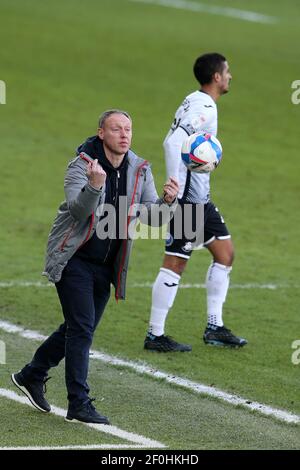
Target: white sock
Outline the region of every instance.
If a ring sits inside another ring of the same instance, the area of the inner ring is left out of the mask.
[[[151,313],[148,332],[156,336],[160,336],[164,334],[164,328],[169,309],[172,307],[176,296],[180,280],[180,276],[171,270],[165,268],[161,268],[153,286],[152,293],[152,302]]]
[[[222,308],[225,301],[229,285],[230,279],[229,275],[233,267],[228,267],[224,265],[217,263],[212,263],[209,268],[207,274],[206,280],[207,296],[207,311],[208,323],[214,325],[219,326],[223,326],[222,313]]]

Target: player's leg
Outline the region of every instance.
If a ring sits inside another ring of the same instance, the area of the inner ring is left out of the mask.
[[[208,203],[205,209],[205,231],[204,235],[205,245],[212,255],[213,261],[208,270],[206,278],[207,298],[207,326],[203,338],[205,343],[219,345],[237,346],[239,347],[247,344],[247,340],[235,336],[224,326],[223,319],[223,305],[226,299],[230,281],[230,274],[232,267],[234,256],[234,249],[230,234],[222,217],[217,208],[212,203]]]
[[[165,323],[168,313],[174,302],[177,292],[182,272],[184,271],[188,259],[186,259],[166,254],[161,268],[154,283],[152,291],[152,303],[149,327],[149,332],[156,336],[160,336],[164,334]]]
[[[152,302],[149,326],[148,332],[144,344],[145,349],[162,352],[177,351],[191,351],[191,346],[178,343],[171,338],[164,335],[165,324],[168,313],[174,302],[177,292],[181,276],[184,270],[192,251],[184,251],[186,241],[174,239],[172,233],[166,242],[166,254],[161,268],[154,283],[152,291]]]
[[[207,249],[209,250],[212,255],[214,262],[228,267],[232,267],[234,259],[234,248],[233,243],[231,237],[227,239],[221,239],[217,238],[210,243],[206,245]]]
[[[212,325],[217,326],[223,326],[223,320],[222,316],[223,312],[223,305],[226,299],[227,293],[229,287],[230,275],[232,268],[234,253],[233,245],[230,238],[223,240],[216,239],[207,245],[207,249],[212,253],[213,261],[208,270],[206,278],[207,298],[207,302],[208,326]]]
[[[168,313],[174,302],[178,289],[181,277],[187,263],[193,251],[192,241],[195,239],[195,232],[186,230],[187,222],[195,231],[196,227],[196,221],[194,215],[189,206],[186,214],[186,204],[179,203],[173,218],[170,222],[168,235],[165,246],[165,257],[162,266],[154,283],[152,293],[152,302],[150,319],[148,332],[144,344],[145,349],[147,349],[164,352],[173,351],[191,351],[191,346],[178,343],[171,338],[164,335],[165,324]]]

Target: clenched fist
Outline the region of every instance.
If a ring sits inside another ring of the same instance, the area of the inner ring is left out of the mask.
[[[106,173],[98,162],[98,159],[94,159],[93,162],[89,162],[87,166],[87,170],[86,173],[89,180],[90,185],[94,188],[98,190],[105,184],[106,177]]]

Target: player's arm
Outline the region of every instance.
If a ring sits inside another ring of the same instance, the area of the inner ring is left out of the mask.
[[[189,136],[197,132],[205,131],[212,119],[212,115],[211,111],[201,106],[199,109],[195,109],[194,113],[179,119],[177,127],[172,134],[168,134],[164,142],[165,157],[167,174],[168,178],[172,176],[178,179],[180,163],[181,161],[181,149],[183,141]]]
[[[186,131],[179,126],[171,135],[166,138],[163,144],[165,155],[167,178],[174,177],[178,180],[179,169],[181,158],[181,150],[182,142],[186,139],[188,135]]]

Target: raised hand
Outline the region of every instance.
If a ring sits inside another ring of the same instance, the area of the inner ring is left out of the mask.
[[[98,162],[98,159],[94,159],[93,162],[89,162],[87,166],[87,169],[86,174],[89,180],[90,185],[94,188],[98,190],[105,184],[106,177],[106,173]]]

